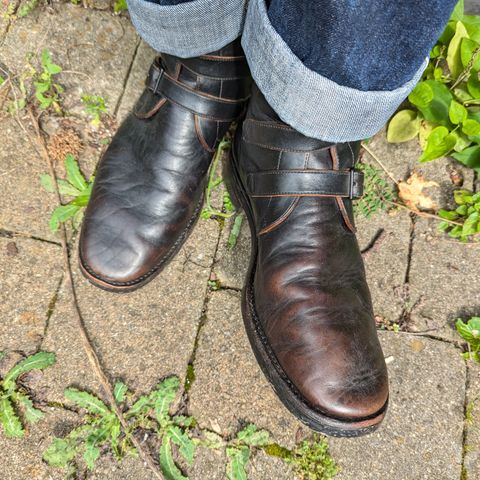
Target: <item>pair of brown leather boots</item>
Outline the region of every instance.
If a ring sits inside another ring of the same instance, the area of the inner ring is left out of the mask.
[[[362,195],[362,174],[354,169],[360,143],[333,144],[306,137],[282,122],[253,83],[239,42],[235,41],[217,52],[196,58],[184,59],[164,54],[156,59],[149,72],[146,88],[132,112],[120,127],[98,167],[95,183],[82,228],[79,253],[82,272],[95,285],[113,292],[126,292],[139,288],[154,278],[180,248],[192,229],[201,211],[209,167],[217,145],[234,121],[239,122],[225,181],[233,198],[245,211],[252,233],[251,261],[243,293],[242,310],[247,333],[258,362],[285,406],[312,429],[335,436],[357,436],[374,431],[385,416],[388,400],[388,380],[383,354],[377,337],[371,302],[360,251],[355,237],[352,200]]]

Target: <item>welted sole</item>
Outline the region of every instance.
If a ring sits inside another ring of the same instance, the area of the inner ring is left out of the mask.
[[[224,180],[235,207],[243,209],[247,218],[251,232],[251,257],[242,294],[242,314],[247,335],[256,358],[265,376],[272,386],[276,394],[288,410],[311,429],[329,436],[342,437],[357,437],[372,433],[377,429],[385,416],[388,404],[388,400],[382,408],[374,414],[363,418],[337,418],[322,412],[310,405],[306,399],[300,394],[284,372],[269,344],[255,309],[254,294],[254,280],[258,250],[251,206],[238,173],[233,145],[230,158],[225,168]]]
[[[197,222],[203,207],[204,199],[204,194],[202,197],[186,227],[182,232],[168,253],[146,274],[139,279],[124,284],[120,283],[117,284],[111,283],[99,276],[96,276],[92,269],[85,264],[79,253],[79,267],[82,274],[90,283],[99,288],[114,293],[128,293],[139,289],[152,281],[155,277],[159,275],[168,264],[175,256],[187,240]]]

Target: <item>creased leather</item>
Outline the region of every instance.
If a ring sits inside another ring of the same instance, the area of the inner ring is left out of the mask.
[[[80,260],[91,281],[99,280],[112,287],[128,287],[143,283],[160,270],[182,244],[201,210],[205,184],[214,149],[229,128],[231,120],[217,121],[198,117],[194,112],[168,100],[146,88],[131,113],[121,125],[99,164],[91,197],[83,223],[80,242]],[[250,78],[220,79],[199,75],[192,70],[198,62],[190,61],[188,69],[181,64],[182,60],[170,55],[163,55],[162,65],[169,77],[187,89],[209,95],[214,99],[245,102],[250,90]],[[227,58],[226,62],[234,67],[238,61],[246,62],[238,40],[214,54],[219,58]],[[214,74],[214,65],[223,63],[219,61],[209,64],[208,72]],[[220,76],[229,70],[222,66]]]
[[[388,398],[388,382],[385,361],[377,336],[371,300],[362,259],[356,237],[344,220],[336,198],[317,196],[277,197],[273,196],[266,198],[248,197],[253,213],[258,251],[253,282],[253,307],[276,358],[290,381],[309,405],[337,418],[363,418],[373,415],[385,406]],[[282,137],[282,128],[272,129],[278,136],[279,150],[260,146],[258,142],[250,143],[240,128],[235,138],[235,151],[245,195],[248,178],[272,170],[348,169],[353,167],[359,151],[359,144],[322,145],[316,150],[308,147],[316,144],[311,138],[303,146],[296,143],[295,152],[289,151],[286,139]],[[268,105],[258,89],[254,89],[245,122],[253,129],[256,122],[269,122],[273,126],[285,126]],[[347,210],[351,213],[351,199],[342,198]],[[269,139],[270,148],[274,139],[273,132]]]

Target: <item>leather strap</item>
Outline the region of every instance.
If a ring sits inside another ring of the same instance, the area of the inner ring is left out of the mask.
[[[155,94],[161,95],[173,102],[187,109],[201,117],[219,121],[232,121],[239,117],[243,110],[247,99],[235,100],[224,99],[207,94],[194,90],[169,76],[156,60],[150,68],[146,83],[147,87]]]
[[[248,119],[243,122],[242,131],[243,140],[249,143],[255,144],[268,149],[276,150],[300,152],[305,152],[329,148],[333,144],[305,136],[287,125],[275,122],[265,122]]]
[[[275,170],[251,173],[247,175],[247,185],[248,193],[254,197],[287,196],[329,196],[344,197],[352,199],[361,197],[363,193],[363,173],[352,169],[350,170]]]
[[[245,57],[227,57],[211,55],[207,55],[203,56],[190,58],[178,58],[178,62],[199,75],[209,77],[216,79],[229,79],[248,78],[250,75],[248,64]]]

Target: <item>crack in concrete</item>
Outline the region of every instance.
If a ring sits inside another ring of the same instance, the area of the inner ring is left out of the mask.
[[[127,85],[131,75],[132,69],[133,71],[133,66],[138,55],[139,48],[141,44],[141,40],[142,39],[138,38],[132,58],[124,80],[121,94],[117,103],[114,110],[114,116],[117,116],[124,97]]]
[[[0,226],[0,238],[9,238],[9,239],[18,237],[25,238],[58,246],[61,246],[60,242],[58,242],[40,237],[26,233],[12,230],[5,229]]]
[[[182,400],[184,407],[188,412],[189,400],[190,400],[189,393],[195,380],[195,362],[200,336],[207,319],[208,313],[208,305],[213,292],[207,282],[207,287],[206,285],[204,300],[196,333],[191,352],[185,373],[185,379]],[[222,236],[221,233],[222,233],[220,227],[218,230],[217,240],[212,257],[212,261],[210,267],[209,280],[211,277],[213,272]],[[210,220],[202,220],[206,222]]]
[[[42,345],[47,335],[50,324],[50,320],[54,313],[57,302],[59,297],[59,293],[63,283],[65,275],[63,271],[62,274],[58,282],[57,286],[51,299],[48,305],[46,315],[46,319],[45,321],[42,335],[38,343],[37,350],[41,350]]]
[[[461,475],[460,480],[467,479],[468,473],[465,466],[466,448],[467,444],[466,444],[468,432],[468,421],[467,417],[469,405],[467,392],[470,386],[470,374],[469,367],[467,361],[465,361],[466,370],[465,379],[465,390],[463,416],[464,416],[462,436],[462,447],[461,470]]]

